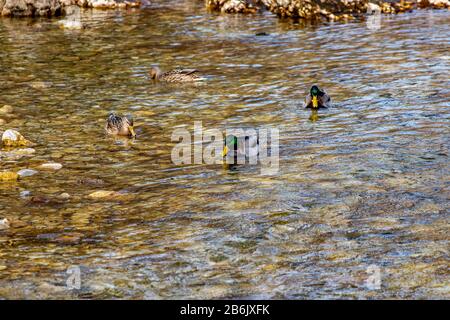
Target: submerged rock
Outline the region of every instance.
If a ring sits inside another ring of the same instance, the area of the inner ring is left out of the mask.
[[[62,164],[58,163],[45,163],[39,166],[39,168],[43,170],[52,170],[56,171],[61,169],[63,167]]]
[[[51,88],[53,84],[51,82],[45,81],[34,81],[29,84],[31,88],[39,90]]]
[[[98,191],[93,192],[87,196],[89,197],[87,198],[94,200],[126,200],[131,198],[132,196],[131,194],[118,192],[116,191],[104,190],[100,190]]]
[[[17,173],[21,178],[26,177],[32,176],[38,173],[38,171],[31,169],[23,169],[17,172]]]
[[[36,152],[33,148],[19,148],[21,149],[16,149],[5,151],[0,151],[0,161],[4,160],[9,161],[15,161],[20,159],[26,156],[30,156]]]
[[[80,242],[84,235],[82,233],[76,232],[67,232],[63,233],[50,233],[40,234],[35,237],[39,240],[47,242],[63,244],[76,244]]]
[[[13,107],[9,105],[5,105],[0,108],[0,114],[9,114],[13,112]]]
[[[79,243],[82,239],[84,235],[82,233],[76,232],[67,232],[69,233],[64,233],[56,237],[54,240],[56,243],[67,244],[75,244]]]
[[[26,198],[30,196],[31,196],[31,192],[28,190],[23,190],[25,191],[21,191],[19,195],[20,195],[21,198]]]
[[[0,181],[6,182],[9,181],[15,181],[19,179],[19,175],[17,173],[8,171],[2,171],[4,172],[0,172]]]
[[[36,151],[35,149],[31,148],[19,148],[21,149],[17,149],[13,151],[12,152],[17,155],[31,155],[35,153]]]
[[[63,200],[67,200],[71,198],[70,194],[68,193],[62,193],[56,197],[59,197],[57,198]]]
[[[96,191],[90,194],[89,195],[88,197],[92,199],[112,198],[119,196],[121,195],[117,192],[115,191],[99,190],[101,191]]]
[[[83,185],[96,186],[100,186],[105,184],[105,183],[102,179],[88,178],[82,178],[78,180],[77,179],[77,183]]]
[[[25,146],[31,144],[31,142],[25,139],[18,131],[9,129],[3,133],[2,138],[2,142],[4,146],[11,147]]]
[[[6,218],[2,218],[4,219],[0,219],[0,230],[4,230],[9,228],[10,227],[10,223],[8,219]]]

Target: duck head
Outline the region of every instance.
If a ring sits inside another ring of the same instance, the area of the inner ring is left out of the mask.
[[[159,67],[155,66],[151,68],[149,72],[150,76],[151,79],[155,79],[155,80],[159,78],[162,73],[162,72]]]
[[[130,137],[135,138],[136,136],[136,134],[134,130],[134,120],[132,116],[130,115],[128,115],[124,118],[126,118],[128,133],[128,134]]]
[[[237,150],[237,147],[238,141],[237,137],[233,135],[230,135],[226,137],[224,144],[223,152],[222,153],[222,157],[226,157],[228,154],[230,149],[233,150]]]

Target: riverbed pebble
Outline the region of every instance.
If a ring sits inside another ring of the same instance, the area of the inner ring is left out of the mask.
[[[77,179],[77,183],[82,185],[95,186],[100,186],[105,184],[106,183],[102,180],[97,178],[82,178],[78,180]]]
[[[35,149],[31,148],[19,148],[21,149],[17,149],[11,152],[14,154],[17,155],[31,155],[35,153],[36,151]]]
[[[34,81],[30,83],[30,86],[34,89],[46,89],[52,87],[52,83],[51,82],[41,81]]]
[[[93,192],[87,196],[92,199],[97,199],[112,198],[116,197],[121,196],[121,194],[115,191],[101,190]]]
[[[2,218],[4,219],[0,219],[0,230],[4,230],[9,228],[10,227],[10,223],[8,219],[6,218]]]
[[[67,232],[69,233],[64,233],[58,236],[54,239],[55,242],[65,244],[75,244],[80,242],[83,237],[83,235],[82,233],[74,232]]]
[[[31,191],[27,190],[23,190],[25,191],[21,191],[19,195],[20,195],[21,198],[26,198],[30,196],[31,196]]]
[[[70,194],[65,192],[66,193],[62,193],[59,195],[58,196],[59,199],[66,200],[70,199],[71,195],[70,197]]]
[[[39,166],[39,168],[43,170],[52,170],[56,171],[61,169],[63,167],[62,164],[58,163],[45,163]]]
[[[9,105],[3,105],[0,109],[0,114],[8,114],[13,112],[13,107]]]
[[[2,160],[11,161],[15,161],[26,156],[29,156],[35,153],[35,150],[31,148],[19,148],[21,149],[17,149],[6,151],[0,151],[0,161]]]
[[[38,171],[31,169],[21,169],[23,170],[19,170],[17,173],[21,178],[26,177],[32,176],[38,173]]]
[[[7,181],[14,181],[18,180],[19,176],[17,173],[9,171],[2,171],[4,172],[0,172],[0,181],[6,182]]]
[[[15,147],[28,145],[30,142],[23,137],[18,131],[10,129],[8,129],[3,133],[2,138],[2,142],[4,146]]]

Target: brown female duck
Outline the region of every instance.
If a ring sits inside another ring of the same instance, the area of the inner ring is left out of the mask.
[[[137,136],[136,135],[134,129],[134,123],[133,119],[130,115],[124,116],[117,115],[113,113],[110,113],[106,121],[105,130],[107,134],[112,135],[128,136],[133,138]]]
[[[167,72],[163,72],[157,67],[152,67],[149,72],[151,79],[162,81],[175,83],[186,82],[192,82],[204,80],[204,78],[200,77],[198,70],[194,69],[175,69]]]

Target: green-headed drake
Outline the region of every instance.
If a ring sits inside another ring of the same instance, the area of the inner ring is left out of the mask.
[[[222,154],[222,157],[226,159],[226,164],[238,164],[238,158],[245,162],[246,159],[255,160],[259,153],[259,141],[257,135],[243,136],[238,137],[234,135],[228,135],[224,141],[224,146]]]
[[[156,80],[174,83],[187,82],[192,82],[201,81],[205,79],[199,76],[199,70],[193,69],[175,69],[167,72],[163,72],[157,67],[152,67],[149,73],[151,79]]]
[[[108,116],[105,127],[106,134],[113,135],[126,136],[134,138],[136,135],[134,129],[134,122],[132,116],[129,115],[125,116],[116,115],[115,113],[110,113]]]
[[[326,91],[320,88],[316,85],[313,85],[310,89],[309,93],[305,98],[304,106],[307,108],[317,109],[320,108],[326,108],[331,106],[331,100],[330,96],[326,93]]]

